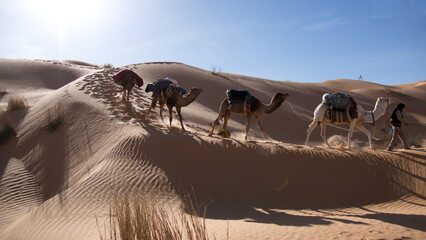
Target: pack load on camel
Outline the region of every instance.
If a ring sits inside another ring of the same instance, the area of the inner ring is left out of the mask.
[[[227,97],[228,101],[229,104],[238,103],[250,103],[252,98],[250,93],[246,90],[242,90],[228,89],[226,92]]]
[[[354,119],[358,118],[357,108],[357,104],[353,98],[349,94],[345,93],[325,93],[322,98],[322,103],[328,106],[328,109],[326,114],[326,118],[330,120],[331,122],[336,123],[346,123],[350,121],[350,119]]]
[[[178,82],[174,79],[167,77],[166,78],[162,78],[158,79],[152,83],[147,85],[146,89],[145,87],[145,92],[153,92],[153,94],[159,93],[160,92],[166,89],[171,86],[176,87],[181,94],[182,95],[186,93],[186,90],[183,88],[179,87],[179,86]]]
[[[234,104],[243,103],[244,105],[244,116],[247,116],[247,114],[249,111],[248,106],[249,108],[252,101],[252,97],[250,93],[246,90],[242,90],[228,89],[226,92],[228,103],[229,105]]]
[[[142,78],[137,74],[134,72],[128,69],[124,69],[116,74],[112,77],[115,83],[116,83],[122,86],[126,84],[128,84],[128,82],[135,84],[139,87],[143,86],[144,83]]]
[[[143,84],[143,80],[139,75],[132,71],[128,69],[124,69],[113,76],[112,77],[115,83],[121,86],[122,86],[122,98],[124,102],[125,100],[129,101],[132,88],[136,85],[140,88]]]

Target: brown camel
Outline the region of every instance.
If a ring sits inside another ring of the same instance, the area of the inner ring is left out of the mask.
[[[272,113],[281,106],[285,99],[289,97],[289,94],[276,93],[273,97],[269,105],[263,104],[260,100],[253,96],[251,96],[251,102],[241,102],[229,104],[228,97],[223,100],[220,107],[219,111],[219,115],[212,125],[212,129],[209,136],[212,136],[215,126],[218,125],[220,120],[224,119],[223,128],[226,134],[230,132],[227,129],[227,124],[230,117],[231,112],[240,114],[247,117],[246,125],[246,129],[245,140],[247,140],[247,136],[249,129],[249,124],[252,117],[255,119],[264,138],[266,137],[264,130],[261,123],[261,119],[263,115]]]
[[[130,91],[131,93],[132,88],[136,85],[140,88],[143,84],[143,80],[139,75],[132,71],[128,69],[125,69],[115,74],[112,78],[116,84],[122,86],[122,100],[125,101],[125,100],[129,101]]]
[[[129,96],[130,96],[131,91],[135,85],[136,83],[136,79],[135,79],[130,75],[128,74],[123,80],[120,85],[122,85],[122,100],[124,101],[128,101],[130,100]]]
[[[185,129],[182,121],[181,108],[187,106],[193,102],[204,90],[200,88],[191,88],[189,92],[186,96],[182,96],[178,89],[178,88],[171,86],[161,92],[158,98],[158,100],[160,107],[160,116],[163,120],[162,112],[164,104],[168,106],[169,113],[170,127],[172,123],[172,110],[174,106],[178,114],[181,125],[182,130],[185,131]]]

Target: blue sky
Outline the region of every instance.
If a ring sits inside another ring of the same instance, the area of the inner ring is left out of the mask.
[[[319,82],[331,79],[344,78],[357,79],[361,74],[364,80],[391,85],[426,80],[426,0],[283,0],[279,1],[223,0],[59,0],[1,0],[0,5],[0,58],[57,59],[74,59],[99,64],[111,63],[115,66],[154,61],[176,61],[208,70],[214,68],[227,72],[276,80],[302,82]]]

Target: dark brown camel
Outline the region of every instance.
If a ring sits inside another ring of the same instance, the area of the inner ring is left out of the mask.
[[[185,131],[185,129],[182,121],[181,108],[187,106],[193,102],[204,90],[200,88],[191,88],[189,92],[186,96],[182,96],[178,89],[175,87],[169,87],[162,91],[159,96],[158,100],[160,107],[160,116],[163,120],[162,112],[164,104],[168,106],[169,113],[170,127],[172,123],[172,110],[174,106],[178,114],[181,125],[182,130]]]
[[[224,120],[223,127],[225,133],[229,132],[227,129],[227,124],[230,117],[231,112],[240,114],[247,117],[246,128],[245,140],[247,140],[247,136],[249,129],[249,124],[252,117],[255,119],[265,139],[266,137],[264,130],[261,123],[261,119],[263,115],[272,113],[281,106],[285,99],[289,97],[289,94],[276,93],[273,97],[269,105],[263,104],[260,100],[253,96],[251,96],[251,102],[241,102],[229,104],[228,97],[223,100],[220,106],[219,115],[212,125],[212,129],[209,136],[212,136],[215,127],[219,122],[222,118]]]

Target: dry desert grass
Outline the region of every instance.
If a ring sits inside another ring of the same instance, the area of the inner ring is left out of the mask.
[[[16,136],[16,132],[12,124],[10,119],[7,115],[7,113],[3,111],[4,112],[0,112],[0,145],[8,141],[12,136]]]
[[[8,105],[7,110],[9,111],[13,111],[27,108],[27,105],[24,100],[20,97],[11,97],[8,101]]]
[[[179,240],[183,239],[192,240],[208,240],[209,238],[205,224],[205,217],[197,217],[197,212],[191,201],[189,201],[189,214],[186,214],[182,208],[159,204],[156,201],[150,200],[138,194],[133,195],[125,194],[125,197],[115,195],[111,202],[108,223],[104,229],[104,233],[100,233],[100,239],[123,240]]]
[[[60,102],[53,107],[47,110],[46,116],[45,125],[42,127],[49,132],[53,132],[54,131],[61,126],[64,121],[64,117],[62,103]]]

